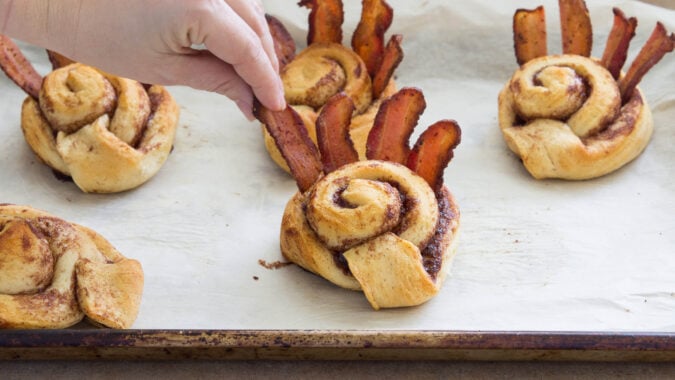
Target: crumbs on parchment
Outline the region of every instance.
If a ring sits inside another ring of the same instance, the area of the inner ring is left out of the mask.
[[[282,262],[280,261],[268,262],[262,259],[258,260],[259,265],[260,265],[267,269],[274,269],[274,270],[282,268],[294,264],[291,262]]]

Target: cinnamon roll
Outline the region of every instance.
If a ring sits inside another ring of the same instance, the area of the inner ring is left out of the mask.
[[[23,104],[21,125],[26,141],[40,159],[58,172],[71,177],[77,186],[85,192],[107,193],[125,191],[141,185],[157,173],[166,160],[173,144],[180,109],[163,86],[152,86],[147,90],[138,82],[106,74],[85,65],[76,63],[55,70],[45,77],[37,100],[27,96]]]
[[[430,299],[439,291],[454,252],[459,223],[458,207],[450,192],[444,187],[437,196],[425,181],[405,166],[385,161],[361,161],[344,166],[321,178],[309,192],[295,194],[286,207],[281,224],[281,252],[287,259],[341,287],[354,290],[362,290],[374,309],[419,305]]]
[[[668,34],[662,24],[658,23],[652,35],[625,74],[621,72],[637,22],[636,18],[628,18],[618,9],[614,9],[615,20],[602,59],[590,57],[592,34],[589,14],[583,1],[560,1],[563,42],[563,55],[550,55],[547,50],[543,6],[532,10],[518,10],[514,16],[514,37],[517,61],[521,65],[499,94],[499,127],[508,146],[521,160],[528,172],[535,178],[558,178],[572,180],[590,179],[613,172],[637,157],[649,143],[653,130],[652,114],[643,94],[637,86],[643,75],[667,53],[673,50],[675,36]]]
[[[89,66],[74,62],[54,52],[48,54],[55,69],[42,79],[12,41],[4,36],[0,36],[0,66],[29,96],[23,101],[21,116],[21,126],[26,141],[38,158],[58,173],[71,177],[76,185],[85,192],[107,193],[125,191],[141,185],[157,173],[167,159],[173,145],[179,114],[179,108],[167,90],[161,86],[147,86],[135,81],[111,75]]]
[[[125,258],[103,237],[92,230],[77,224],[71,223],[42,211],[25,206],[0,204],[0,328],[64,328],[74,325],[86,317],[96,325],[114,328],[130,328],[137,316],[143,291],[143,272],[139,261]]]
[[[420,136],[412,150],[407,143],[426,104],[420,90],[406,87],[385,100],[379,108],[367,137],[366,160],[361,160],[349,135],[351,118],[355,106],[346,94],[338,94],[330,98],[317,117],[317,145],[310,140],[301,116],[291,107],[279,112],[273,112],[257,104],[253,112],[265,126],[286,161],[299,189],[287,204],[282,218],[280,240],[281,253],[285,258],[341,287],[362,291],[374,309],[421,305],[438,293],[455,250],[459,225],[459,210],[456,202],[442,181],[443,172],[460,140],[460,127],[452,120],[442,120],[430,126]]]
[[[653,129],[652,115],[641,92],[637,90],[628,102],[622,105],[617,83],[606,69],[593,59],[575,55],[561,55],[540,57],[530,61],[520,68],[499,95],[499,124],[504,138],[509,148],[519,156],[528,172],[535,178],[558,178],[574,180],[594,178],[614,171],[632,160],[641,153],[649,142]]]
[[[284,52],[280,62],[280,74],[284,87],[286,100],[302,118],[312,141],[317,144],[315,122],[318,114],[329,98],[341,92],[349,96],[354,104],[353,122],[350,128],[352,139],[361,159],[365,159],[366,139],[381,101],[394,93],[396,89],[393,73],[403,57],[400,35],[393,35],[386,47],[383,42],[384,34],[391,23],[393,12],[386,2],[381,0],[364,2],[360,22],[357,28],[351,49],[341,44],[343,15],[341,0],[321,1],[304,0],[299,5],[311,8],[309,19],[308,46],[297,55],[288,53],[295,50],[295,45],[281,23],[269,15],[268,22],[274,33],[276,51]],[[265,146],[274,162],[288,172],[288,166],[271,137],[263,127]]]

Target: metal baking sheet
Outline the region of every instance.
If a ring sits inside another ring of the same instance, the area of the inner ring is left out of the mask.
[[[71,183],[59,181],[30,151],[21,134],[19,113],[24,94],[0,75],[0,202],[29,205],[95,229],[127,256],[142,261],[146,278],[143,302],[132,331],[90,329],[87,325],[57,331],[7,331],[0,334],[0,358],[48,357],[49,347],[64,357],[204,357],[371,358],[634,359],[675,360],[675,130],[675,55],[666,56],[644,79],[641,86],[654,114],[655,132],[650,144],[640,157],[617,172],[595,180],[576,182],[532,179],[505,146],[497,125],[497,94],[516,68],[511,31],[511,18],[515,9],[546,5],[550,51],[560,52],[556,1],[452,2],[445,1],[391,2],[396,16],[389,33],[403,34],[406,57],[396,73],[399,86],[416,86],[425,92],[427,107],[416,133],[442,117],[456,119],[463,128],[462,142],[444,176],[460,207],[463,217],[458,252],[440,295],[420,307],[373,311],[360,293],[343,290],[293,265],[271,270],[267,264],[281,261],[278,236],[283,207],[296,189],[294,182],[272,163],[262,145],[260,125],[246,121],[226,98],[181,87],[169,88],[182,107],[174,151],[157,176],[138,189],[114,195],[83,194]],[[594,55],[600,55],[612,22],[612,6],[640,19],[628,60],[632,60],[658,19],[675,32],[675,10],[634,1],[587,0],[594,26]],[[290,2],[265,1],[266,10],[283,21],[302,48],[307,28],[307,11]],[[345,2],[345,42],[358,21],[361,2]],[[22,48],[43,75],[49,64],[43,50],[23,44]]]

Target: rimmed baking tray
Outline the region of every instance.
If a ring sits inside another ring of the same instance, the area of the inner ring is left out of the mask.
[[[389,32],[403,34],[406,56],[396,75],[398,85],[422,88],[428,104],[418,131],[443,117],[456,119],[463,129],[462,142],[445,174],[446,183],[457,199],[463,216],[457,254],[441,293],[426,304],[415,308],[373,311],[360,293],[342,290],[294,266],[268,265],[281,261],[278,236],[282,210],[296,188],[292,180],[272,163],[262,145],[260,125],[246,121],[229,101],[219,96],[178,87],[169,88],[181,106],[181,118],[174,150],[159,174],[137,190],[111,195],[82,194],[72,183],[60,181],[30,153],[20,133],[19,112],[24,95],[4,77],[0,75],[0,202],[31,205],[98,231],[125,255],[140,260],[146,275],[143,303],[133,330],[124,331],[77,328],[51,331],[0,331],[0,359],[121,358],[418,359],[535,360],[674,360],[675,349],[675,131],[674,57],[667,56],[640,84],[653,111],[656,127],[651,143],[640,157],[615,173],[588,182],[534,181],[504,144],[497,126],[497,94],[516,68],[511,31],[511,16],[516,8],[544,4],[549,12],[551,51],[556,51],[557,1],[451,2],[439,1],[418,2],[391,1],[397,14]],[[675,31],[675,11],[634,1],[588,0],[596,33],[594,55],[598,55],[611,25],[613,5],[641,20],[629,60],[648,36],[657,19]],[[306,32],[306,11],[279,1],[268,1],[268,11],[282,19],[301,46]],[[48,62],[42,49],[21,45],[41,73],[47,72]],[[360,2],[347,2],[345,34],[356,24]]]

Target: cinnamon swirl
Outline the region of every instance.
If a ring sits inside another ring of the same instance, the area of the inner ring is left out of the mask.
[[[295,50],[295,45],[290,36],[279,21],[269,16],[267,21],[274,32],[276,51],[284,52],[284,58],[280,60],[282,80],[287,101],[302,118],[310,138],[317,144],[315,119],[329,99],[339,93],[345,93],[354,103],[353,121],[350,130],[351,138],[361,159],[365,159],[366,139],[381,101],[394,93],[396,89],[393,73],[403,57],[400,35],[393,35],[387,45],[383,44],[384,34],[392,22],[393,12],[386,2],[382,0],[364,2],[360,21],[355,32],[351,49],[341,44],[343,15],[341,0],[321,1],[304,0],[299,4],[311,9],[309,20],[308,46],[297,55],[288,53]],[[265,146],[274,162],[288,172],[289,168],[270,135],[263,129]]]
[[[541,6],[533,10],[518,9],[514,16],[514,44],[519,68],[499,94],[499,127],[508,146],[522,161],[525,167],[534,178],[558,178],[572,180],[592,179],[617,170],[640,155],[649,142],[653,131],[653,120],[649,106],[637,85],[650,68],[675,47],[675,35],[667,33],[662,24],[658,22],[654,31],[625,74],[621,72],[637,23],[636,18],[627,18],[620,9],[614,8],[614,24],[601,59],[591,58],[592,32],[590,17],[584,1],[564,1],[560,2],[563,55],[549,55],[546,45],[545,10]]]
[[[354,290],[362,290],[374,309],[419,305],[434,296],[440,288],[455,250],[456,237],[459,226],[459,212],[454,198],[444,187],[437,197],[423,179],[404,166],[386,161],[361,161],[344,166],[320,179],[310,191],[296,194],[286,206],[281,227],[281,252],[287,259],[341,287]]]
[[[143,287],[143,272],[139,261],[125,258],[104,238],[90,229],[64,220],[42,211],[25,206],[2,204],[0,208],[0,328],[65,328],[80,322],[85,316],[95,324],[115,328],[128,328],[134,323],[139,309]]]

